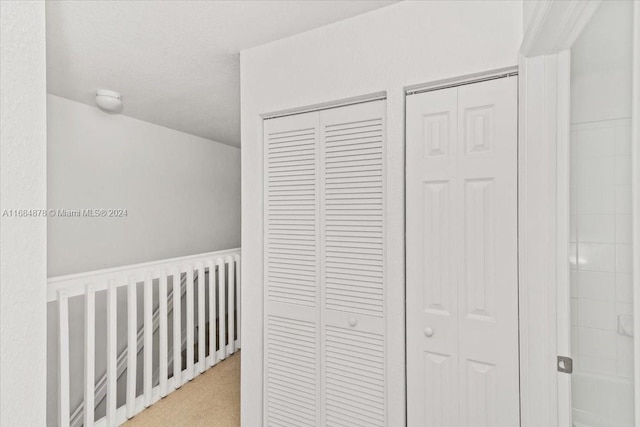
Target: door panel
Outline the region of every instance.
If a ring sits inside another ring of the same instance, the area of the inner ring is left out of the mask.
[[[460,153],[458,174],[464,184],[464,248],[460,288],[459,337],[459,360],[467,366],[461,370],[460,391],[467,399],[461,399],[460,410],[467,426],[490,427],[517,426],[519,421],[518,306],[517,257],[517,77],[511,77],[458,87],[458,133],[464,142],[464,152]]]
[[[384,340],[381,334],[358,331],[350,327],[343,327],[325,326],[325,390],[326,426],[358,426],[385,427],[385,397]]]
[[[267,392],[265,397],[266,403],[266,417],[268,425],[295,425],[312,427],[317,425],[317,393],[316,376],[317,364],[316,341],[317,341],[315,324],[311,322],[305,322],[288,318],[270,315],[267,321],[267,334],[266,338],[269,344],[266,361]]]
[[[320,414],[320,388],[319,271],[319,225],[317,176],[318,140],[318,123],[317,112],[265,121],[264,130],[266,180],[265,185],[265,291],[264,380],[265,387],[264,398],[265,424],[269,426],[318,426]]]
[[[458,133],[457,118],[457,88],[430,92],[426,102],[421,94],[407,97],[407,178],[406,183],[407,225],[407,360],[408,369],[407,382],[408,421],[410,426],[441,427],[458,427],[457,394],[458,371],[457,352],[457,319],[458,302],[456,282],[457,270],[454,260],[458,253],[457,220],[460,211],[457,170]]]
[[[408,426],[448,427],[469,426],[513,427],[519,424],[517,238],[517,78],[511,77],[413,95],[407,98],[407,333]]]
[[[377,101],[320,111],[321,165],[321,188],[323,209],[321,213],[322,280],[323,286],[322,323],[324,350],[323,380],[324,426],[386,426],[385,314],[384,225],[384,194],[385,102]]]

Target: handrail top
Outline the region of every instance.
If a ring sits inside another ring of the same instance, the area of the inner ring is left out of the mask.
[[[181,272],[191,264],[205,263],[217,259],[223,259],[241,254],[241,248],[230,249],[167,259],[91,271],[52,277],[47,279],[48,302],[57,300],[57,291],[66,290],[68,297],[76,296],[84,293],[84,286],[88,284],[96,284],[95,291],[107,289],[107,281],[125,278],[132,276],[140,281],[141,274],[151,273],[153,278],[157,278],[157,273],[164,270],[166,274],[172,274],[176,267]],[[115,286],[122,286],[121,283]]]

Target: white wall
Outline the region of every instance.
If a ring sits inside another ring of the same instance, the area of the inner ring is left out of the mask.
[[[572,48],[571,53],[571,123],[582,123],[601,120],[631,117],[631,83],[632,63],[633,3],[629,1],[607,1],[600,5]]]
[[[45,426],[46,348],[46,220],[42,217],[14,218],[2,216],[0,222],[0,426]],[[46,205],[46,104],[45,5],[43,1],[1,1],[0,6],[0,140],[0,211],[7,209],[44,209]]]
[[[535,9],[538,4],[538,2],[534,0],[523,0],[523,17],[522,15],[523,22],[523,35],[526,34],[528,28],[532,21],[533,16]]]
[[[112,208],[127,209],[127,216],[123,218],[48,218],[48,276],[54,276],[238,247],[240,242],[240,149],[121,115],[106,114],[99,109],[48,94],[48,209]]]
[[[571,174],[571,252],[572,354],[575,359],[577,370],[629,379],[633,378],[633,338],[616,334],[619,315],[633,315],[631,226],[631,119],[621,119],[571,125],[571,156],[570,164]]]
[[[261,114],[345,99],[383,91],[387,92],[388,141],[387,156],[388,220],[387,280],[388,286],[387,303],[393,326],[388,330],[390,357],[397,361],[404,359],[404,86],[417,84],[515,65],[522,36],[522,2],[408,2],[397,4],[289,38],[244,51],[241,55],[242,154],[243,293],[242,421],[245,426],[261,425],[263,280],[263,241],[262,200],[263,180],[261,128]],[[404,400],[404,366],[395,366],[392,376],[396,380],[389,385],[388,396]],[[404,425],[404,405],[396,405],[403,410],[388,413],[395,425]]]

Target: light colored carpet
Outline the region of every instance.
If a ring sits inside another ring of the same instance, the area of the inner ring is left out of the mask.
[[[240,427],[240,353],[236,353],[218,364],[172,393],[152,406],[125,423],[123,427]]]

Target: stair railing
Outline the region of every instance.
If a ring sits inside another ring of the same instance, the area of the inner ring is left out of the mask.
[[[52,278],[48,280],[48,301],[57,302],[59,355],[58,378],[58,423],[60,427],[77,426],[117,426],[227,357],[240,348],[240,249],[235,249]],[[84,297],[84,400],[72,413],[70,409],[69,322],[69,298]],[[95,331],[96,321],[95,300],[97,292],[107,292],[106,374],[95,384]],[[118,312],[116,293],[121,286],[127,288],[127,344],[124,351],[117,353],[117,332]],[[126,404],[117,407],[117,380],[126,372]],[[143,325],[139,330],[137,310],[138,283],[143,283]],[[142,395],[136,395],[138,352],[143,352]],[[106,397],[106,415],[95,421],[95,408]],[[185,300],[186,328],[181,324],[183,295]],[[173,321],[172,343],[169,343],[168,323],[170,315]],[[159,367],[153,372],[153,353],[159,354]],[[152,302],[155,287],[159,295],[157,308]],[[186,369],[182,369],[183,348],[186,350]],[[154,347],[153,336],[158,333],[158,342]],[[158,379],[158,385],[153,386],[154,377]],[[198,357],[195,362],[195,347]]]

